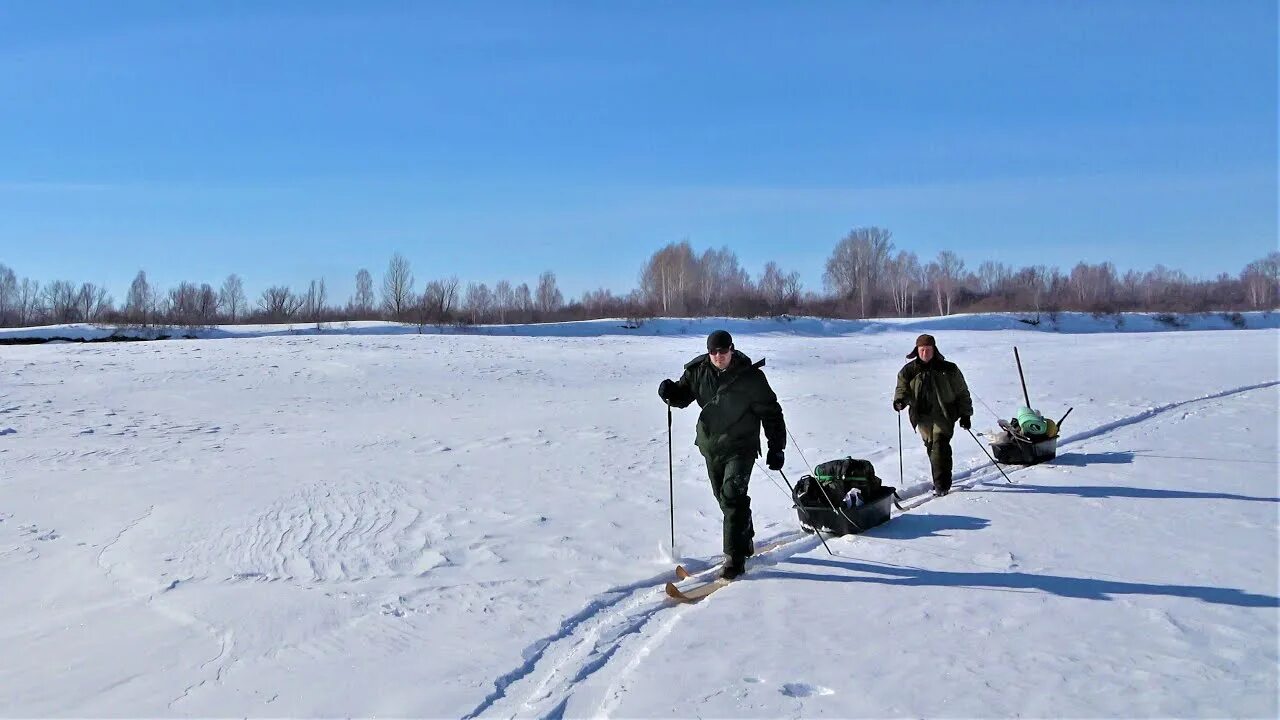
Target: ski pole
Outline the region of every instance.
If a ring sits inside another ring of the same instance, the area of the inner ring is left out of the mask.
[[[667,423],[669,466],[669,500],[671,531],[671,551],[674,556],[675,550],[674,525],[674,491],[673,468],[672,431],[672,414],[670,402],[667,400]]]
[[[904,480],[903,459],[903,449],[901,412],[897,411],[898,423],[898,448],[900,471],[900,483],[899,487],[904,487],[905,479]]]
[[[821,531],[815,521],[813,524],[814,533],[822,543],[824,547],[830,555],[835,556],[835,554],[830,548],[821,534]],[[793,501],[795,501],[795,489],[783,471],[779,469],[779,473],[790,490]],[[796,507],[802,510],[808,518],[809,515],[808,510],[802,506],[796,500]]]
[[[971,429],[965,429],[980,447],[984,453],[998,469],[1008,484],[1014,484],[997,461],[996,462],[985,446],[978,439]]]
[[[903,465],[903,458],[902,421],[901,411],[896,411],[898,422],[898,448],[900,471],[900,482],[899,487],[905,488],[905,481]],[[894,499],[894,504],[900,512],[906,512],[900,502],[901,498],[898,494],[896,488],[893,493]]]
[[[808,463],[807,459],[804,455],[799,443],[796,441],[795,437],[791,432],[789,427],[787,427],[787,433],[791,440],[792,445],[800,456],[802,460],[811,472],[815,472],[814,466]]]

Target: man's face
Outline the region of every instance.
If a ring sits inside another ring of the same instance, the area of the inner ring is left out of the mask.
[[[712,363],[718,370],[723,370],[728,367],[732,358],[732,346],[725,348],[720,348],[712,349],[708,351]]]
[[[931,361],[934,355],[935,350],[935,346],[919,346],[916,350],[921,361],[927,363]]]

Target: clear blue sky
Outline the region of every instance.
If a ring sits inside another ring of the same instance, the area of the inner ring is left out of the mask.
[[[1163,263],[1198,276],[1237,271],[1277,246],[1277,6],[1275,2],[941,2],[349,2],[0,2],[0,261],[32,278],[103,282],[120,298],[139,267],[162,285],[242,274],[249,291],[324,276],[337,299],[346,300],[360,266],[379,278],[394,250],[408,256],[419,281],[456,274],[464,281],[527,280],[552,268],[571,297],[597,286],[629,291],[645,258],[663,244],[688,238],[696,248],[730,245],[753,274],[773,258],[817,290],[830,249],[853,226],[880,225],[924,258],[952,248],[971,265],[995,258],[1017,265],[1112,261],[1122,270]]]

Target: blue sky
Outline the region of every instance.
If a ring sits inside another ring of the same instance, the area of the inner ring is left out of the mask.
[[[594,286],[629,291],[645,258],[664,243],[688,239],[697,248],[730,246],[753,274],[773,259],[818,290],[825,258],[848,229],[869,224],[892,229],[897,245],[927,257],[954,249],[973,267],[987,258],[1018,265],[1113,261],[1121,270],[1165,264],[1201,277],[1230,271],[1277,248],[1277,5],[1273,2],[376,2],[0,2],[0,260],[25,277],[105,282],[119,299],[139,267],[162,285],[242,274],[251,295],[268,285],[326,277],[333,296],[344,301],[361,266],[380,276],[392,252],[405,253],[419,278],[529,281],[551,268],[571,297]]]

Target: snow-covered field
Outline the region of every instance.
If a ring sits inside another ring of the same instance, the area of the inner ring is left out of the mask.
[[[1072,406],[1056,462],[1000,475],[966,434],[955,439],[958,492],[938,500],[912,499],[907,512],[865,535],[829,540],[835,557],[799,529],[781,482],[757,470],[752,485],[758,540],[797,538],[754,562],[745,578],[697,605],[673,605],[660,588],[670,576],[666,414],[654,388],[703,348],[701,334],[621,336],[583,331],[583,337],[356,334],[0,348],[0,716],[851,717],[875,716],[1276,717],[1278,685],[1278,399],[1280,335],[1275,329],[1063,334],[992,328],[979,320],[938,330],[941,351],[960,364],[979,399],[975,430],[992,427],[1021,403],[1011,346],[1020,347],[1034,404],[1055,419]],[[870,459],[897,486],[898,419],[889,407],[895,374],[921,325],[842,334],[735,324],[738,348],[766,365],[802,454],[813,463],[850,454]],[[720,520],[693,442],[694,409],[675,414],[676,546],[690,566],[705,568],[719,555]],[[926,488],[927,458],[906,427],[906,495]],[[806,468],[793,445],[786,470],[793,482]]]

